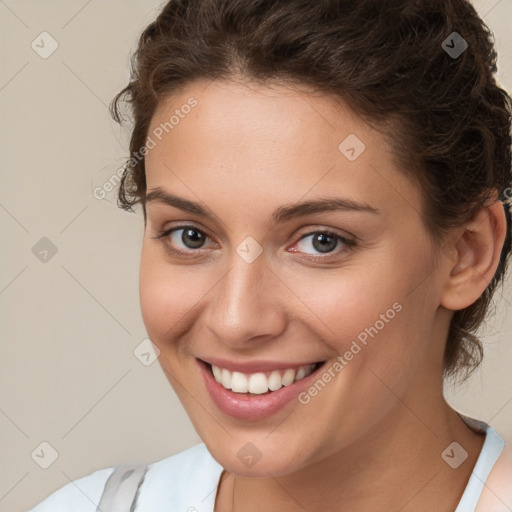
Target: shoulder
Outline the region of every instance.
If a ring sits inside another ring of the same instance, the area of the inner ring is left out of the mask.
[[[212,457],[203,442],[183,451],[156,462],[150,463],[142,484],[139,491],[137,511],[144,512],[148,511],[158,512],[165,507],[173,506],[178,510],[185,504],[184,510],[193,509],[194,503],[201,503],[199,510],[205,510],[205,497],[207,502],[211,500],[207,495],[214,489],[222,472],[222,468]],[[98,470],[88,475],[73,481],[54,492],[28,512],[67,512],[71,509],[75,512],[96,512],[103,490],[108,479],[117,467],[111,467]]]
[[[512,509],[512,448],[510,444],[506,444],[501,436],[492,429],[490,429],[497,437],[503,441],[503,448],[491,470],[486,481],[476,508],[476,512],[510,512]]]
[[[96,512],[96,507],[100,500],[101,495],[106,482],[116,467],[111,467],[98,470],[81,478],[72,481],[55,491],[28,512],[68,512],[71,506],[77,512]]]

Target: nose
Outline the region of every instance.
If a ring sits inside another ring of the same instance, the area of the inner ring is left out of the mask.
[[[267,264],[262,253],[253,263],[247,263],[235,252],[233,256],[229,270],[213,289],[207,315],[207,326],[212,333],[226,345],[235,350],[249,350],[257,348],[263,343],[280,336],[286,327],[286,306],[283,302],[286,298],[286,288]]]

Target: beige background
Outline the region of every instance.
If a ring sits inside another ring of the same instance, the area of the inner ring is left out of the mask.
[[[127,135],[108,117],[107,104],[128,79],[128,57],[141,30],[156,16],[160,2],[144,0],[0,1],[0,49],[1,163],[0,218],[2,229],[0,297],[2,335],[0,424],[1,448],[0,511],[23,512],[61,486],[96,469],[131,462],[151,462],[201,442],[156,361],[147,367],[133,353],[146,336],[138,301],[138,267],[142,230],[142,215],[122,212],[111,201],[95,199],[92,188],[103,185],[116,171],[127,151]],[[462,412],[488,422],[512,442],[512,288],[510,278],[506,287],[497,293],[497,315],[485,332],[486,359],[480,371],[461,390],[446,390],[450,402]],[[474,4],[495,34],[499,53],[499,80],[508,90],[512,90],[512,0],[478,0]],[[33,40],[40,52],[51,49],[49,36],[37,37],[45,30],[59,43],[56,51],[45,60],[30,47]],[[47,441],[59,456],[46,470],[38,465],[50,461],[51,449],[41,443]],[[43,262],[45,245],[44,236],[58,249]]]

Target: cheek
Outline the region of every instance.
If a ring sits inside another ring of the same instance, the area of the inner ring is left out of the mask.
[[[403,296],[403,292],[400,288],[400,284],[393,280],[388,269],[387,275],[381,271],[363,263],[357,267],[343,268],[333,271],[320,272],[316,271],[305,273],[297,280],[297,274],[282,277],[284,282],[296,283],[293,287],[301,301],[296,307],[304,312],[303,316],[311,316],[311,323],[316,324],[322,339],[329,341],[340,354],[350,344],[349,340],[353,339],[366,328],[374,325],[380,319],[380,315],[388,313],[386,319],[394,320],[397,311],[393,308],[393,304]]]
[[[139,293],[141,312],[146,329],[151,340],[161,349],[166,342],[179,335],[187,326],[188,314],[201,295],[201,291],[198,287],[199,280],[190,272],[182,267],[173,266],[165,262],[157,250],[146,246],[142,249],[139,278]]]
[[[338,354],[347,360],[347,364],[360,370],[365,366],[374,369],[377,374],[389,375],[392,381],[400,375],[405,377],[404,366],[412,368],[424,349],[435,308],[425,288],[429,288],[429,279],[420,287],[416,286],[430,269],[428,262],[417,260],[408,263],[402,262],[398,265],[397,255],[380,253],[379,257],[352,267],[342,269],[338,272],[313,273],[298,280],[289,276],[287,281],[300,283],[300,290],[295,288],[307,307],[306,314],[311,318],[309,326],[314,326],[318,336]],[[362,373],[355,372],[353,378],[362,378]]]

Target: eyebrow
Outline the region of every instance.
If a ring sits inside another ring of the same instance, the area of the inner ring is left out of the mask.
[[[366,203],[355,201],[349,198],[333,197],[327,197],[288,205],[284,205],[276,209],[272,214],[270,218],[271,222],[275,224],[285,222],[300,217],[308,215],[332,211],[351,211],[366,212],[374,214],[379,214],[379,209],[373,207]],[[153,202],[164,204],[173,207],[174,207],[198,216],[218,219],[218,216],[213,213],[209,208],[197,202],[186,199],[166,192],[158,186],[145,195],[144,205]]]

